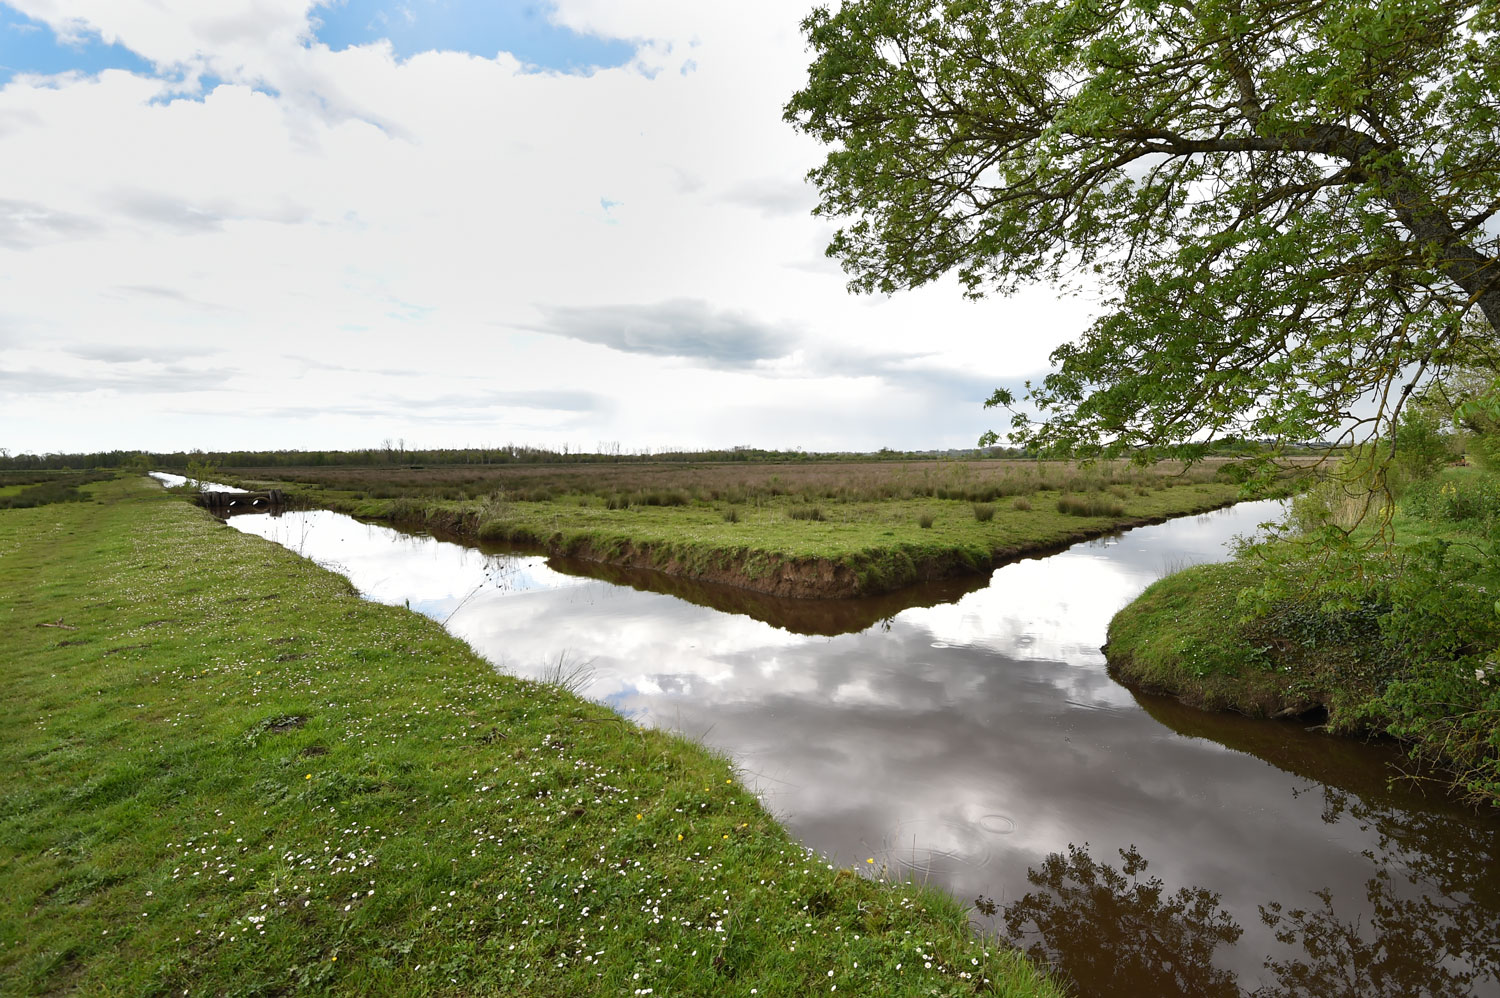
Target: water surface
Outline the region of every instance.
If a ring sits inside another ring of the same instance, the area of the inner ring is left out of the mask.
[[[676,730],[726,752],[774,813],[827,862],[927,879],[975,906],[974,919],[1050,959],[1090,995],[1500,995],[1500,877],[1495,868],[1500,824],[1402,784],[1387,787],[1395,752],[1283,724],[1192,711],[1170,700],[1133,694],[1109,678],[1100,649],[1110,617],[1156,577],[1189,563],[1226,557],[1225,541],[1276,515],[1275,503],[1252,503],[1075,546],[1057,555],[1005,565],[989,578],[937,587],[920,596],[825,603],[744,597],[657,576],[594,568],[615,582],[580,575],[589,567],[411,535],[325,511],[238,516],[229,521],[342,571],[371,599],[408,606],[443,622],[503,670],[534,678],[574,672],[584,693],[643,723]]]

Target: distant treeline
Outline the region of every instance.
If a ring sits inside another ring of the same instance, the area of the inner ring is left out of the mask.
[[[886,448],[874,453],[781,451],[744,447],[716,450],[655,450],[635,454],[557,450],[524,446],[506,446],[485,448],[427,449],[373,448],[341,451],[245,451],[156,453],[136,451],[0,456],[0,469],[24,470],[75,468],[119,468],[138,467],[184,469],[191,463],[238,468],[447,465],[690,463],[704,462],[783,463],[852,460],[910,460],[948,457],[965,459],[1026,456],[1019,450],[1001,447],[946,451],[897,451]]]
[[[117,450],[107,452],[0,455],[0,470],[45,470],[99,468],[186,469],[190,463],[230,468],[244,468],[493,465],[676,463],[784,463],[841,461],[1024,458],[1037,456],[1022,449],[997,446],[983,448],[919,451],[884,448],[875,452],[809,452],[740,447],[712,450],[647,449],[638,453],[620,453],[617,447],[595,452],[508,445],[495,447],[438,449],[407,449],[396,445],[353,450],[304,451],[300,450],[203,452],[195,451],[165,453]],[[1216,443],[1209,453],[1223,456],[1243,454],[1261,447],[1256,442],[1228,439]],[[1317,448],[1324,445],[1295,445],[1289,449]]]

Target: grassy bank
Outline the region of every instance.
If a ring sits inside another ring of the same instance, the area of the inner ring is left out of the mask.
[[[858,856],[833,869],[810,858],[757,803],[724,761],[688,741],[634,726],[559,689],[503,677],[426,617],[360,600],[342,579],[272,544],[234,531],[140,479],[88,485],[96,500],[0,512],[0,610],[6,622],[0,764],[0,989],[5,994],[255,994],[800,995],[815,993],[1054,995],[1054,988],[1017,955],[971,938],[965,908],[929,890],[886,883]]]
[[[1232,709],[1256,716],[1289,716],[1324,710],[1332,732],[1391,735],[1407,743],[1413,756],[1449,772],[1468,795],[1500,806],[1500,621],[1500,566],[1494,538],[1500,518],[1500,480],[1472,469],[1452,469],[1402,495],[1385,530],[1396,542],[1388,547],[1373,536],[1375,525],[1359,526],[1345,543],[1328,522],[1348,514],[1325,506],[1306,526],[1311,536],[1258,545],[1230,563],[1195,567],[1157,582],[1112,620],[1106,652],[1112,668],[1123,681],[1212,709]]]
[[[816,466],[600,467],[477,471],[458,485],[452,469],[308,469],[271,482],[240,474],[240,484],[289,488],[305,502],[367,517],[443,528],[474,539],[515,543],[574,558],[644,568],[788,597],[847,597],[889,592],[914,583],[983,572],[1011,558],[1055,548],[1117,529],[1216,508],[1241,497],[1241,489],[1216,465],[1182,469],[1102,465],[1084,469],[1062,463],[992,462]]]

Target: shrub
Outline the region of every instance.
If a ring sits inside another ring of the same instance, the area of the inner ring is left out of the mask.
[[[1500,479],[1486,475],[1471,475],[1462,479],[1448,478],[1420,481],[1408,489],[1401,502],[1402,509],[1411,515],[1432,521],[1476,521],[1483,523],[1500,520]]]
[[[680,490],[654,490],[639,493],[635,500],[639,505],[665,507],[685,506],[689,504],[690,498],[686,493]]]
[[[990,503],[975,503],[972,508],[975,519],[980,522],[988,522],[994,519],[995,509],[994,505]]]
[[[1423,413],[1409,410],[1403,415],[1395,433],[1395,456],[1390,475],[1392,488],[1398,495],[1413,483],[1432,478],[1452,460],[1452,454],[1436,420]]]

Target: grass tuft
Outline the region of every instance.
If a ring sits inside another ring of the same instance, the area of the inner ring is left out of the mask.
[[[1124,503],[1097,494],[1081,495],[1064,495],[1059,497],[1056,504],[1057,511],[1066,515],[1082,517],[1120,517],[1125,515],[1126,507]]]

